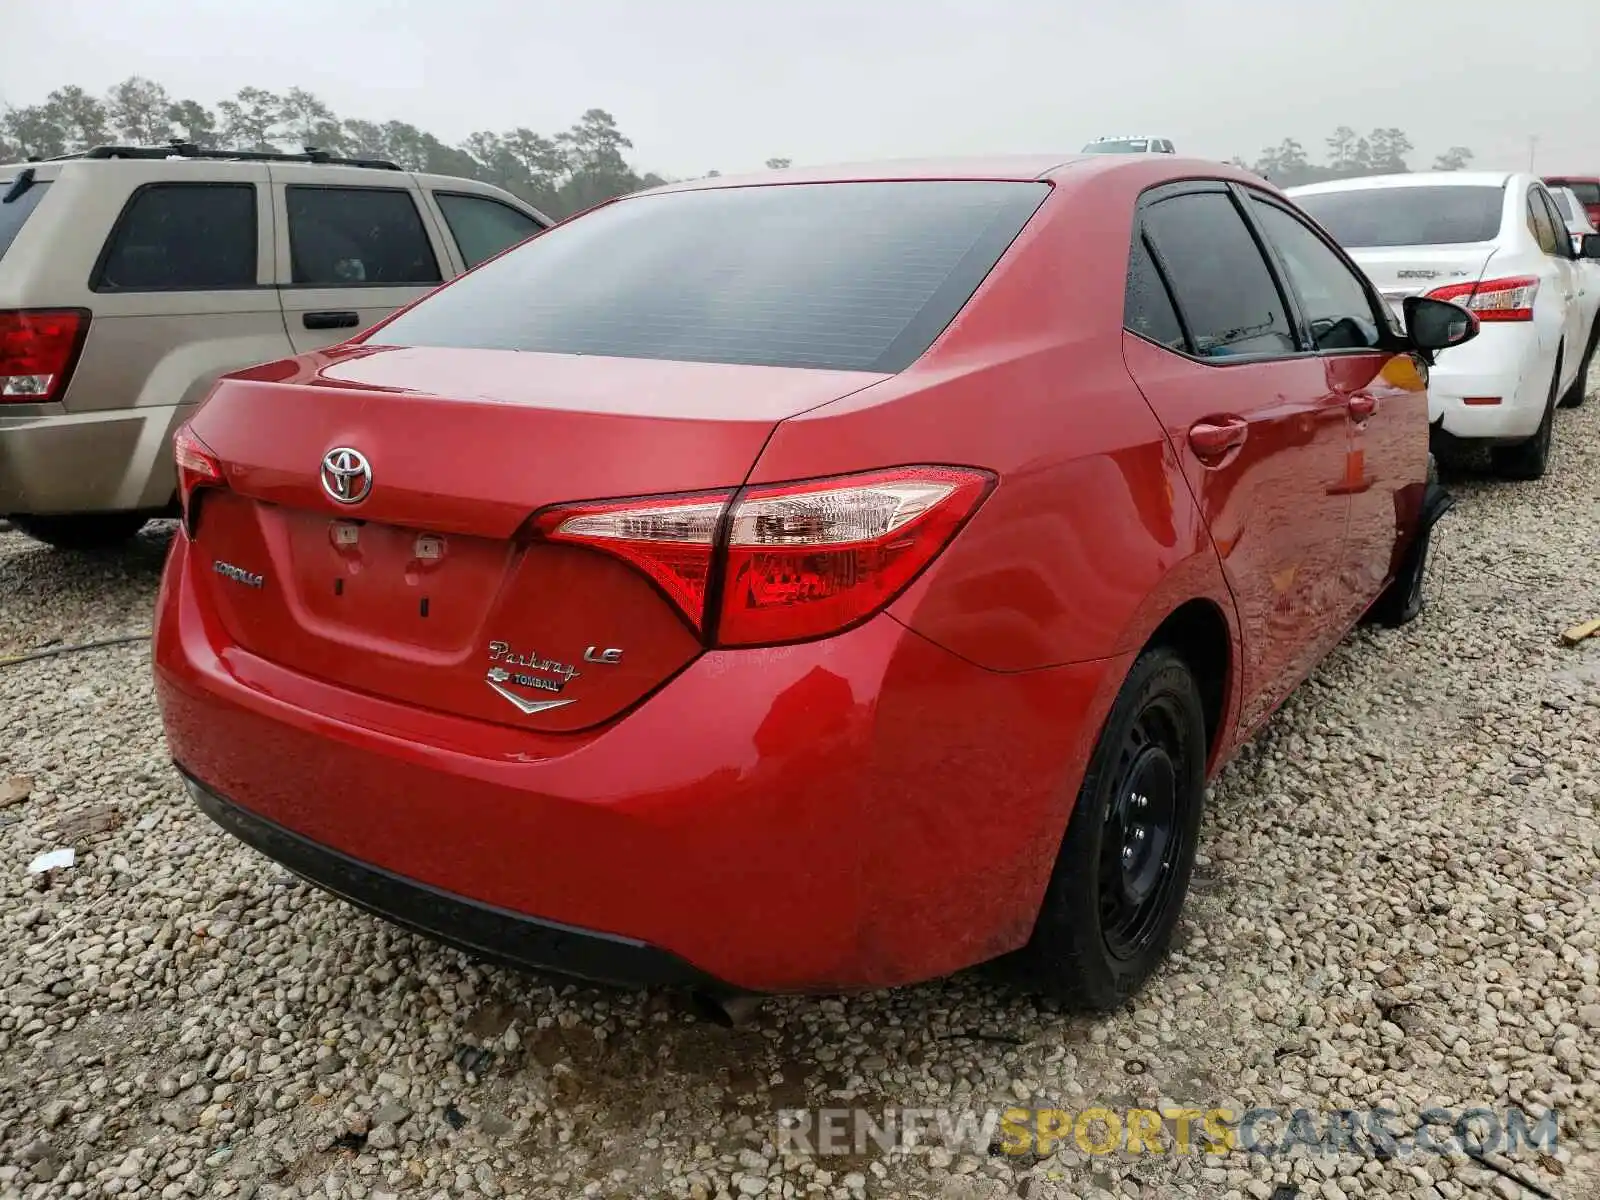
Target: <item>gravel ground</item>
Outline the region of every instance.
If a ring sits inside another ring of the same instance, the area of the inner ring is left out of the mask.
[[[314,893],[216,831],[185,799],[165,756],[143,643],[0,667],[0,1197],[116,1195],[1028,1197],[1561,1197],[1600,1195],[1600,639],[1564,649],[1556,633],[1600,612],[1600,402],[1559,416],[1557,467],[1537,485],[1453,480],[1459,504],[1439,529],[1428,613],[1402,632],[1358,631],[1216,783],[1189,915],[1170,965],[1126,1011],[1100,1021],[1065,1015],[1012,995],[983,973],[890,993],[769,1003],[753,1022],[729,1031],[691,1017],[672,997],[559,987],[481,966]],[[1339,1156],[1088,1156],[1071,1147],[1041,1159],[953,1153],[785,1159],[774,1147],[775,1111],[798,1106],[1139,1105],[1165,1101],[1205,1107],[1392,1107],[1405,1128],[1431,1106],[1560,1109],[1556,1150],[1499,1164],[1537,1189],[1461,1155],[1387,1156],[1364,1143]],[[0,531],[0,656],[145,629],[169,529],[154,528],[114,558],[72,558]],[[70,844],[78,864],[44,880],[24,873],[35,853]]]

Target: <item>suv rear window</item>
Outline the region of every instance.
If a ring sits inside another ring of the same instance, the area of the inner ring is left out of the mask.
[[[1415,186],[1400,185],[1380,188],[1364,188],[1294,196],[1295,203],[1322,224],[1342,246],[1353,248],[1458,244],[1491,241],[1499,234],[1504,202],[1504,187],[1476,185]]]
[[[687,191],[627,199],[542,234],[436,293],[376,332],[372,342],[390,345],[486,348],[653,359],[894,372],[918,358],[961,309],[1049,192],[1044,182],[910,181],[779,185]]]
[[[40,181],[31,184],[14,199],[7,203],[0,203],[0,258],[5,254],[28,218],[35,209],[50,186],[49,182]],[[7,195],[16,180],[0,180],[0,197]]]
[[[93,287],[98,291],[220,290],[256,286],[258,249],[256,191],[254,184],[175,183],[145,185],[132,194],[116,224],[96,270]]]

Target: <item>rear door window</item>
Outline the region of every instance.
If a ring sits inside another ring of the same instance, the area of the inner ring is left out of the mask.
[[[412,193],[400,189],[289,185],[285,191],[293,284],[316,287],[416,285],[441,282],[440,268]]]
[[[30,215],[35,211],[50,186],[45,180],[19,187],[17,179],[0,179],[0,198],[9,195],[13,188],[20,188],[11,200],[0,200],[0,259],[4,256]]]
[[[1044,182],[905,181],[774,185],[671,192],[623,200],[551,229],[405,311],[374,334],[374,343],[500,349],[670,360],[895,372],[919,358],[967,301],[1050,191]]]
[[[1559,190],[1550,193],[1551,199],[1556,206],[1564,221],[1575,220],[1573,207],[1567,192],[1563,190]]]
[[[1431,186],[1391,186],[1295,195],[1295,203],[1325,228],[1345,249],[1477,243],[1493,240],[1498,235],[1505,203],[1505,188],[1489,185],[1451,185]]]
[[[434,198],[459,249],[465,266],[470,269],[512,246],[540,232],[543,227],[530,216],[502,202],[486,197],[461,193],[434,192]]]
[[[1540,248],[1546,255],[1554,255],[1560,252],[1559,238],[1565,234],[1564,226],[1559,235],[1550,211],[1544,204],[1538,190],[1530,187],[1527,197],[1527,220],[1529,228]]]
[[[1186,338],[1166,285],[1156,267],[1142,234],[1136,233],[1131,250],[1125,297],[1125,328],[1149,340],[1175,350],[1187,350]]]
[[[257,285],[258,238],[256,186],[246,183],[165,183],[142,186],[130,197],[111,232],[94,275],[92,290],[114,292],[246,289]]]
[[[1565,257],[1570,241],[1570,232],[1553,195],[1548,190],[1540,189],[1538,195],[1550,218],[1557,240],[1560,254]]]
[[[1318,351],[1371,349],[1379,345],[1381,332],[1370,295],[1355,272],[1306,225],[1276,204],[1252,195],[1249,201],[1268,241],[1276,248]]]
[[[1222,191],[1183,194],[1153,203],[1143,214],[1144,229],[1160,259],[1192,339],[1194,353],[1203,359],[1292,354],[1299,350],[1285,302],[1255,240],[1232,199]]]

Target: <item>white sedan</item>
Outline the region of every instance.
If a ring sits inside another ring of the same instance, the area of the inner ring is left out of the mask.
[[[1572,189],[1564,187],[1550,187],[1550,193],[1572,237],[1574,249],[1579,255],[1578,264],[1580,271],[1580,296],[1585,306],[1585,318],[1591,329],[1586,361],[1591,362],[1600,341],[1600,275],[1600,261],[1582,255],[1583,238],[1599,233],[1591,221],[1582,201]],[[1581,387],[1563,398],[1564,405],[1575,406],[1583,401],[1583,391]]]
[[[1555,407],[1582,399],[1588,363],[1595,351],[1595,275],[1577,258],[1563,217],[1540,179],[1525,173],[1435,172],[1343,180],[1289,189],[1288,194],[1344,246],[1398,312],[1404,297],[1423,294],[1460,303],[1475,312],[1484,327],[1475,342],[1442,353],[1430,373],[1429,394],[1436,449],[1444,453],[1464,443],[1490,446],[1494,469],[1507,478],[1534,479],[1544,475],[1552,442]]]

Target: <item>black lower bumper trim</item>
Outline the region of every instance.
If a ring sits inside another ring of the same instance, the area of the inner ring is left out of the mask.
[[[317,843],[242,808],[208,788],[180,768],[193,798],[204,813],[230,834],[316,886],[390,922],[476,955],[509,966],[612,985],[684,987],[725,996],[736,992],[673,954],[636,940],[553,923],[467,899],[365,863]]]

